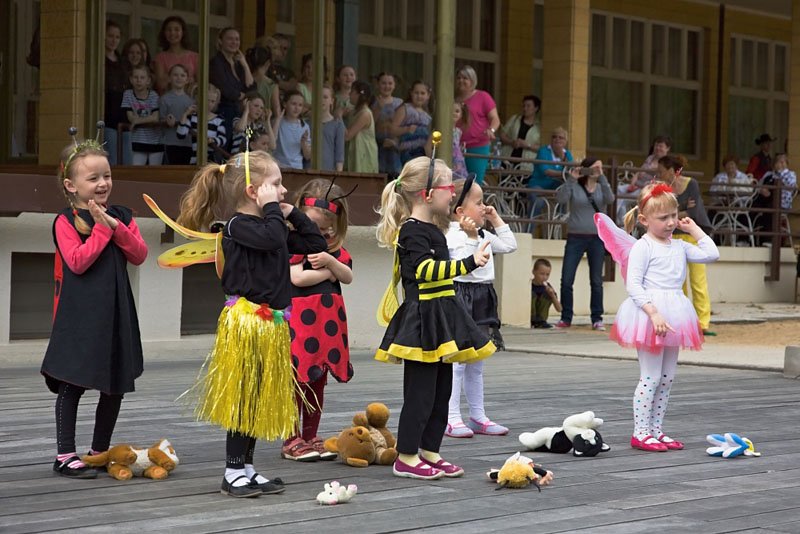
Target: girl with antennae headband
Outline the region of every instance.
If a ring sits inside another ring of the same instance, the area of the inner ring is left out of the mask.
[[[395,250],[394,273],[378,313],[379,322],[389,324],[376,356],[377,360],[404,364],[404,401],[398,424],[397,458],[392,469],[396,476],[427,480],[464,475],[462,468],[443,459],[439,451],[448,420],[448,407],[453,377],[452,362],[477,362],[495,353],[495,347],[483,330],[478,328],[456,297],[452,279],[486,265],[489,259],[488,240],[479,246],[472,255],[451,262],[444,232],[449,223],[450,205],[455,196],[452,173],[443,161],[419,156],[405,164],[398,178],[386,185],[381,196],[380,219],[376,234],[380,245]],[[405,298],[398,310],[394,286],[402,280]]]
[[[663,423],[676,370],[679,350],[683,348],[699,350],[703,342],[703,334],[693,306],[682,290],[688,263],[708,263],[718,260],[719,253],[712,239],[689,217],[679,217],[678,201],[670,186],[660,181],[645,186],[640,193],[637,204],[625,217],[625,231],[620,230],[603,212],[594,215],[600,238],[621,268],[629,296],[619,308],[609,336],[623,346],[636,348],[640,367],[640,378],[633,397],[634,431],[630,442],[632,448],[656,452],[683,449],[683,443],[666,435],[663,429]],[[637,241],[626,232],[631,232],[636,221],[646,229],[646,234]],[[697,245],[672,237],[677,229],[692,236]]]

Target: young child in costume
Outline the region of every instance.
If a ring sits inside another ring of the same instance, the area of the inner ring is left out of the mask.
[[[333,460],[337,454],[326,451],[322,440],[317,434],[322,413],[324,389],[328,372],[339,382],[347,382],[353,377],[353,369],[350,362],[345,308],[340,283],[348,284],[352,282],[352,259],[343,245],[348,225],[348,207],[344,192],[329,180],[316,179],[307,183],[298,193],[296,205],[308,218],[315,222],[328,245],[327,251],[308,255],[295,255],[290,258],[290,273],[292,284],[292,313],[289,321],[291,338],[292,360],[302,394],[298,395],[297,404],[302,421],[294,435],[284,442],[282,452],[283,458],[300,461]]]
[[[463,260],[450,260],[444,233],[455,191],[450,170],[443,161],[420,156],[405,164],[398,178],[387,184],[382,193],[377,238],[380,245],[395,250],[394,273],[378,313],[379,322],[389,324],[375,359],[385,362],[404,362],[404,402],[399,419],[397,448],[399,455],[393,466],[395,476],[429,480],[463,475],[463,468],[446,461],[438,453],[447,424],[448,404],[452,389],[452,362],[478,362],[494,353],[495,347],[483,330],[479,328],[456,298],[452,280],[458,275],[464,275],[486,264],[489,260],[488,241]],[[402,279],[405,298],[398,310],[395,286]]]
[[[87,389],[100,390],[100,399],[96,411],[94,433],[90,455],[108,450],[124,393],[134,392],[134,380],[142,374],[143,360],[137,314],[127,271],[127,264],[141,265],[147,256],[147,248],[129,208],[108,204],[112,188],[111,172],[106,153],[96,141],[90,140],[67,147],[62,153],[58,182],[71,208],[63,210],[54,221],[53,234],[56,247],[55,264],[55,294],[53,328],[41,370],[49,390],[58,395],[55,412],[58,454],[53,469],[58,475],[74,478],[95,478],[97,472],[81,462],[76,453],[75,438],[77,409],[81,397]]]
[[[684,448],[682,443],[664,434],[662,426],[676,370],[679,350],[683,348],[699,350],[704,340],[696,312],[682,290],[688,263],[709,263],[718,259],[719,253],[712,239],[689,217],[679,218],[677,199],[669,186],[661,182],[654,182],[641,189],[637,204],[625,217],[625,233],[601,212],[595,215],[599,235],[614,258],[620,265],[629,296],[619,308],[609,336],[623,346],[636,347],[640,366],[640,379],[633,398],[634,428],[630,446],[645,451],[661,451]],[[671,237],[676,228],[686,232],[696,240],[697,246]],[[646,230],[646,234],[637,241],[629,235],[636,219]]]
[[[198,418],[217,424],[227,430],[226,451],[226,470],[222,483],[221,493],[237,497],[253,497],[265,493],[278,493],[284,489],[278,480],[271,481],[257,473],[253,465],[253,454],[257,438],[268,440],[287,437],[293,433],[298,421],[293,373],[291,364],[289,328],[284,311],[291,303],[289,254],[314,254],[326,251],[327,245],[315,223],[295,207],[282,201],[286,192],[277,162],[266,152],[244,152],[231,159],[227,165],[208,164],[199,170],[181,201],[181,215],[177,223],[192,229],[209,228],[214,220],[228,220],[222,230],[221,245],[225,257],[220,280],[228,297],[219,319],[215,343],[209,356],[207,372],[200,382],[200,401],[196,410]],[[287,220],[295,230],[289,231]]]
[[[561,312],[562,308],[557,292],[549,283],[549,279],[552,269],[550,261],[545,258],[538,258],[534,263],[532,271],[531,284],[531,327],[538,329],[549,329],[554,328],[552,324],[548,323],[549,311],[551,304],[557,312]]]
[[[503,350],[503,342],[499,332],[500,322],[497,312],[497,296],[492,283],[494,279],[494,265],[492,254],[502,254],[514,252],[518,247],[513,233],[494,208],[484,204],[482,188],[475,182],[474,175],[469,175],[467,179],[456,182],[456,198],[446,239],[451,259],[462,258],[475,252],[484,240],[488,241],[489,259],[485,266],[476,269],[468,274],[456,277],[454,285],[457,296],[477,325],[487,333],[499,350]],[[453,363],[453,385],[449,405],[448,425],[445,434],[451,437],[472,437],[474,433],[489,435],[506,435],[509,428],[493,422],[486,416],[484,405],[483,376],[483,360],[472,363]],[[462,420],[460,406],[462,384],[469,406],[469,419],[465,426]],[[487,219],[497,234],[481,229]]]

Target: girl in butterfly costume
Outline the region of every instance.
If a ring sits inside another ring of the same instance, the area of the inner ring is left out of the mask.
[[[689,217],[678,219],[678,202],[669,185],[658,182],[642,188],[636,207],[625,215],[625,233],[602,213],[595,214],[598,234],[615,260],[619,263],[629,296],[619,307],[610,335],[619,345],[637,348],[640,370],[640,379],[633,398],[634,430],[630,446],[647,451],[663,451],[683,448],[683,443],[664,434],[662,426],[677,365],[678,354],[681,347],[699,351],[703,342],[703,336],[694,307],[682,291],[688,263],[709,263],[718,259],[719,253],[712,239]],[[672,238],[672,233],[677,229],[687,232],[697,241],[696,245]],[[646,234],[638,241],[628,234],[637,220],[646,230]]]

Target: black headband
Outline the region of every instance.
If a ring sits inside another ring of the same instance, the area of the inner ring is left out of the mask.
[[[454,207],[454,210],[461,206],[473,184],[476,178],[476,173],[470,173],[465,180],[464,186],[458,199]]]

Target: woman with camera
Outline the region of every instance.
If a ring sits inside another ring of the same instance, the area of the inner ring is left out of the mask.
[[[573,168],[566,183],[557,189],[556,201],[563,206],[569,204],[569,215],[567,221],[567,237],[564,252],[561,281],[561,298],[562,306],[561,319],[555,326],[559,328],[570,328],[573,317],[573,286],[577,269],[582,257],[586,253],[589,265],[591,295],[590,300],[592,330],[605,330],[603,323],[603,287],[602,272],[605,253],[604,244],[598,236],[594,218],[595,213],[604,212],[614,200],[614,195],[606,178],[603,173],[602,163],[599,159],[588,157],[582,161],[580,167]]]

